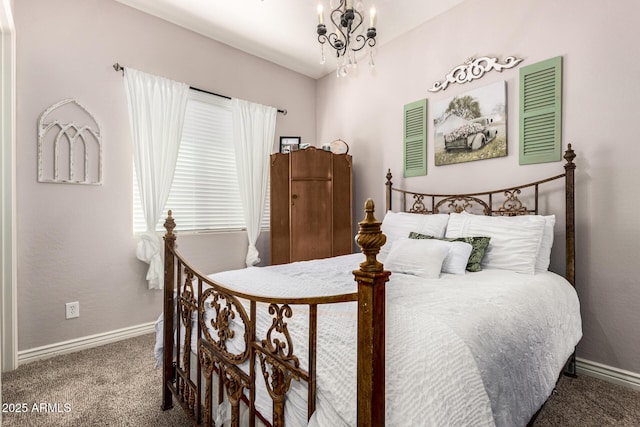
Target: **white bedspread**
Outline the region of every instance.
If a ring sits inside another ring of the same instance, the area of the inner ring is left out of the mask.
[[[550,395],[563,366],[581,337],[581,322],[576,292],[563,278],[550,272],[533,275],[525,275],[508,271],[486,269],[481,272],[458,275],[442,274],[439,280],[427,280],[403,274],[392,274],[387,288],[386,385],[386,426],[425,426],[524,426]],[[317,408],[309,426],[352,426],[356,424],[356,303],[323,305],[319,310],[317,368]],[[211,275],[217,282],[247,293],[287,297],[325,295],[353,292],[357,289],[351,273],[364,258],[361,254],[261,268],[250,268]],[[306,425],[306,384],[294,383],[285,406],[287,425]],[[294,319],[287,321],[303,368],[307,365],[306,313],[298,307]],[[271,400],[259,392],[256,402],[257,409],[269,418],[271,411]],[[272,323],[266,315],[257,323],[258,336]]]

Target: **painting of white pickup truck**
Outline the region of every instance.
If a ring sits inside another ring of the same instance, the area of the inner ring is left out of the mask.
[[[506,85],[504,81],[473,90],[457,96],[434,103],[435,153],[435,165],[443,165],[498,157],[507,155],[506,124]]]
[[[485,117],[475,119],[460,126],[448,133],[444,135],[445,147],[445,151],[460,150],[476,150],[481,148],[496,137],[498,131],[496,127],[490,126],[494,119]]]

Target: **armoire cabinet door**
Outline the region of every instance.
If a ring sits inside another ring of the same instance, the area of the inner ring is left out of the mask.
[[[332,201],[331,182],[327,180],[291,180],[291,213],[290,217],[291,225],[291,235],[296,237],[291,239],[291,262],[305,260],[330,257],[332,253],[332,220],[331,209]]]
[[[290,235],[289,206],[290,202],[289,191],[289,159],[288,155],[274,154],[271,157],[270,183],[271,189],[270,211],[271,209],[270,222],[271,264],[281,264],[290,262]]]
[[[332,256],[351,254],[353,250],[354,236],[352,232],[352,157],[345,154],[333,155],[333,174],[332,178],[333,206],[332,210],[333,220],[333,243]]]
[[[290,203],[291,262],[305,260],[330,257],[332,253],[332,156],[329,152],[317,150],[301,150],[290,153],[291,188]]]

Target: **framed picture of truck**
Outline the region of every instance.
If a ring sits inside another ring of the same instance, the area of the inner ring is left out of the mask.
[[[434,119],[435,136],[434,141],[435,165],[438,166],[507,156],[507,138],[506,131],[507,127],[506,82],[502,81],[468,91],[452,97],[433,102],[432,112]]]

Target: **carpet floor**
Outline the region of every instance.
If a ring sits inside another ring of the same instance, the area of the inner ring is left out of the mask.
[[[161,411],[161,369],[154,369],[153,347],[154,335],[150,334],[107,345],[20,366],[17,370],[2,375],[3,426],[67,426],[90,427],[98,426],[175,427],[192,425],[178,406],[168,411]],[[577,427],[594,426],[640,426],[640,392],[621,387],[582,375],[575,379],[562,377],[554,393],[532,425],[537,427],[548,426]]]

